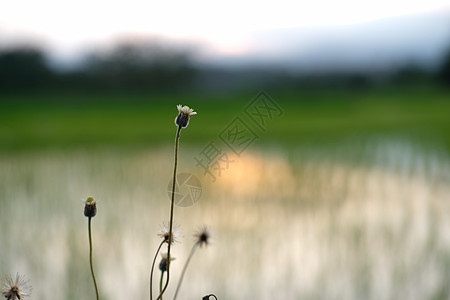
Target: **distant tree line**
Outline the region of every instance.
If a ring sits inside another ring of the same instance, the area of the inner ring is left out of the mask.
[[[445,84],[448,86],[450,86],[450,51],[448,51],[441,67],[439,70],[438,74],[438,78]]]
[[[0,92],[67,91],[77,90],[90,91],[168,91],[181,90],[194,87],[226,89],[240,87],[253,84],[270,84],[280,86],[286,85],[290,87],[301,86],[345,85],[352,87],[365,86],[371,83],[373,74],[329,74],[313,75],[309,74],[295,75],[285,72],[281,69],[269,69],[223,70],[216,68],[200,68],[193,61],[191,53],[185,49],[180,49],[151,42],[141,44],[121,43],[108,52],[89,54],[76,68],[66,71],[53,67],[49,64],[44,51],[36,48],[23,47],[12,49],[0,49]],[[437,72],[432,72],[413,66],[407,66],[396,71],[389,79],[391,83],[439,82],[450,87],[450,49]]]
[[[155,43],[137,44],[126,43],[118,45],[108,52],[88,54],[80,64],[71,70],[61,70],[50,65],[43,50],[28,47],[0,50],[0,91],[71,90],[110,90],[114,91],[145,90],[170,90],[179,89],[187,86],[195,71],[188,51],[181,49],[172,48]]]
[[[102,54],[93,54],[89,56],[76,74],[81,84],[90,86],[90,88],[131,90],[140,89],[165,90],[179,89],[187,86],[195,71],[189,52],[153,43],[139,45],[127,44],[122,44],[115,47],[110,53]]]
[[[16,49],[5,50],[0,53],[0,90],[10,90],[39,89],[47,85],[55,79],[56,74],[48,65],[45,59],[43,52],[37,49],[29,48],[20,48]]]

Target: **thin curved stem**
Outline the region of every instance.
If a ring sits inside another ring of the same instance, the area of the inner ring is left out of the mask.
[[[96,299],[99,300],[99,296],[98,289],[94,272],[93,265],[93,250],[92,243],[91,224],[91,217],[88,217],[88,227],[89,239],[90,257],[90,264],[91,272],[94,284],[96,295]]]
[[[165,285],[157,299],[158,300],[162,299],[162,296],[167,288],[169,282],[170,274],[170,267],[171,257],[170,253],[173,236],[172,237],[173,222],[174,204],[174,200],[176,181],[176,177],[178,157],[178,148],[179,144],[180,132],[182,128],[181,126],[178,126],[175,141],[174,167],[173,176],[172,188],[171,201],[170,218],[169,223],[170,223],[169,228],[169,236],[168,249],[167,272],[167,276]]]
[[[155,262],[159,253],[160,250],[165,241],[164,239],[160,244],[155,254],[152,264],[150,276],[150,300],[152,300],[152,286],[153,274]]]
[[[180,288],[186,271],[190,261],[194,254],[199,244],[199,242],[196,242],[193,246],[186,262],[184,266],[178,283],[174,296],[173,300],[175,300],[179,291]]]

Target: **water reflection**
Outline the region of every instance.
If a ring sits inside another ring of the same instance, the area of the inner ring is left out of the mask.
[[[204,188],[202,198],[192,207],[176,208],[175,218],[183,233],[182,242],[174,247],[173,275],[177,277],[194,241],[192,234],[199,224],[210,224],[215,236],[212,246],[198,251],[191,262],[180,296],[185,299],[198,299],[205,294],[214,293],[221,299],[445,299],[449,298],[450,262],[450,236],[449,199],[450,161],[447,154],[435,148],[429,149],[405,140],[384,138],[361,143],[342,144],[332,148],[299,147],[286,151],[270,149],[247,151],[213,184],[199,173]],[[93,220],[94,258],[100,291],[106,299],[147,299],[150,262],[159,241],[156,236],[162,222],[168,220],[167,184],[171,176],[171,147],[132,152],[108,151],[85,152],[81,151],[9,154],[0,157],[0,241],[0,270],[2,274],[19,272],[31,279],[34,287],[33,299],[86,299],[93,296],[88,263],[87,221],[83,214],[83,204],[79,199],[91,194],[100,199],[98,216]],[[193,166],[189,163],[197,150],[185,147],[180,161],[186,170]],[[169,288],[168,295],[174,294],[174,281]]]

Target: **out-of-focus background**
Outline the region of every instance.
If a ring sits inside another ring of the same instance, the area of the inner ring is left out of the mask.
[[[199,183],[180,186],[179,192],[189,201],[175,208],[175,222],[181,226],[182,238],[174,247],[173,277],[166,297],[172,298],[177,279],[194,241],[193,234],[199,225],[207,224],[213,231],[213,243],[195,253],[178,298],[195,300],[213,292],[220,299],[450,299],[450,3],[446,1],[256,1],[217,3],[202,1],[181,2],[123,1],[0,1],[0,275],[22,273],[33,283],[33,299],[89,299],[94,297],[88,262],[87,220],[83,215],[83,199],[92,194],[98,200],[98,215],[93,219],[94,263],[102,299],[148,299],[149,271],[161,224],[169,220],[168,186],[172,175],[176,104],[188,105],[198,112],[181,134],[179,172],[196,176]]]

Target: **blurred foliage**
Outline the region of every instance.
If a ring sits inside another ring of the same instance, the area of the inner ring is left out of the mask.
[[[450,49],[447,53],[442,65],[441,66],[439,70],[438,75],[441,81],[448,86],[450,86]]]
[[[92,53],[86,56],[82,63],[73,69],[64,71],[50,66],[42,50],[25,47],[0,51],[0,92],[24,92],[32,90],[51,91],[107,91],[172,90],[181,89],[189,84],[194,70],[189,52],[185,49],[173,47],[154,42],[147,43],[122,43],[117,45],[110,51]]]
[[[271,88],[284,87],[289,89],[326,88],[342,87],[355,89],[387,84],[400,85],[410,85],[438,83],[450,86],[450,50],[437,71],[431,71],[413,64],[394,67],[390,70],[375,72],[369,69],[361,72],[326,72],[314,74],[288,71],[282,67],[244,66],[237,69],[226,69],[210,66],[201,66],[195,62],[194,51],[182,46],[171,45],[151,40],[152,41],[119,43],[108,51],[97,51],[86,55],[80,64],[69,70],[59,69],[49,64],[44,51],[39,49],[27,47],[12,49],[0,49],[0,94],[7,92],[11,93],[35,91],[63,91],[67,92],[80,91],[120,91],[134,93],[153,91],[190,91],[194,90],[225,91],[249,88]]]
[[[189,78],[193,75],[194,69],[190,61],[189,53],[181,49],[172,48],[156,43],[147,43],[138,45],[132,44],[120,44],[114,48],[111,52],[103,55],[96,53],[90,55],[86,60],[81,72],[86,74],[87,83],[98,88],[131,90],[140,89],[167,90],[184,87],[189,83]]]
[[[33,89],[31,90],[39,89],[50,84],[54,79],[55,73],[47,64],[43,52],[37,49],[29,48],[20,48],[18,49],[10,49],[0,52],[0,90],[11,90],[19,92],[26,90]]]

